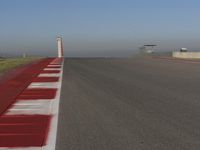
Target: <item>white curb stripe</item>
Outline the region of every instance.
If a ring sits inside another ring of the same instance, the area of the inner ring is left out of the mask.
[[[56,65],[50,64],[52,65],[48,65],[48,67],[61,67],[61,65]]]
[[[38,76],[39,77],[59,77],[60,75],[60,73],[55,73],[49,74],[43,73]]]
[[[30,115],[31,113],[31,115],[38,114],[47,114],[47,115],[51,113],[51,102],[52,104],[51,100],[39,100],[41,101],[35,100],[36,101],[24,100],[26,101],[22,100],[24,101],[19,101],[10,108],[6,114],[7,115],[22,115],[26,114]]]
[[[60,85],[56,82],[35,82],[31,83],[28,87],[29,88],[58,88],[59,86]]]
[[[45,68],[42,70],[48,71],[52,70],[61,71],[61,69],[59,68]]]

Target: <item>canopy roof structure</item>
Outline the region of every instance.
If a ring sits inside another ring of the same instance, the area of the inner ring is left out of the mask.
[[[151,45],[143,45],[146,47],[153,47],[158,46],[153,44]]]
[[[153,53],[154,51],[154,47],[158,46],[155,44],[145,44],[147,45],[142,45],[144,46],[140,47],[140,51],[143,53]]]

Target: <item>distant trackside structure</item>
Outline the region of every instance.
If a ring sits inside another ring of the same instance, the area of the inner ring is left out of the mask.
[[[57,37],[57,43],[58,53],[58,57],[64,57],[64,53],[63,44],[62,37]]]
[[[140,53],[145,53],[149,54],[154,52],[154,48],[158,45],[152,44],[148,44],[150,45],[145,45],[139,48],[140,49]]]
[[[191,59],[200,59],[200,52],[188,52],[188,49],[186,48],[181,48],[180,51],[174,51],[172,54],[173,57],[176,58],[181,58],[188,59],[186,58]]]
[[[176,51],[172,53],[172,56],[175,58],[185,58],[188,59],[186,58],[191,59],[200,59],[200,52],[180,52]]]

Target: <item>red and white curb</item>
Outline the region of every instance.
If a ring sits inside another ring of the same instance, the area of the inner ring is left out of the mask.
[[[60,71],[59,76],[59,80],[58,84],[57,93],[55,99],[52,104],[50,110],[51,108],[51,113],[55,116],[52,119],[52,123],[50,129],[49,136],[47,140],[47,144],[44,148],[43,146],[43,150],[55,150],[56,144],[57,127],[58,123],[59,106],[60,100],[61,88],[62,84],[63,70],[63,66],[64,62],[63,61]],[[55,63],[54,62],[52,63],[51,64],[51,65]]]
[[[18,98],[16,102],[10,107],[4,115],[5,118],[11,116],[19,115],[23,116],[29,116],[39,115],[50,116],[51,120],[50,121],[49,129],[46,129],[48,133],[47,134],[46,142],[45,142],[44,146],[40,147],[41,146],[15,147],[1,147],[0,150],[10,150],[8,149],[17,150],[55,150],[56,142],[57,127],[58,121],[59,106],[61,89],[62,82],[63,68],[63,62],[59,63],[58,64],[58,60],[60,62],[59,58],[56,58],[38,75],[38,79],[34,80],[33,81],[27,88],[24,93],[22,91],[22,93]],[[40,92],[42,91],[51,93],[47,97],[42,93]],[[31,95],[32,90],[36,92]],[[9,124],[4,124],[9,126],[11,124],[7,123]],[[56,94],[53,96],[52,92]]]

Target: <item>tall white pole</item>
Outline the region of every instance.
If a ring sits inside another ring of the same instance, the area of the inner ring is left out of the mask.
[[[63,57],[64,54],[63,53],[64,49],[63,51],[63,45],[62,38],[61,37],[57,37],[57,43],[58,53],[58,57]]]

